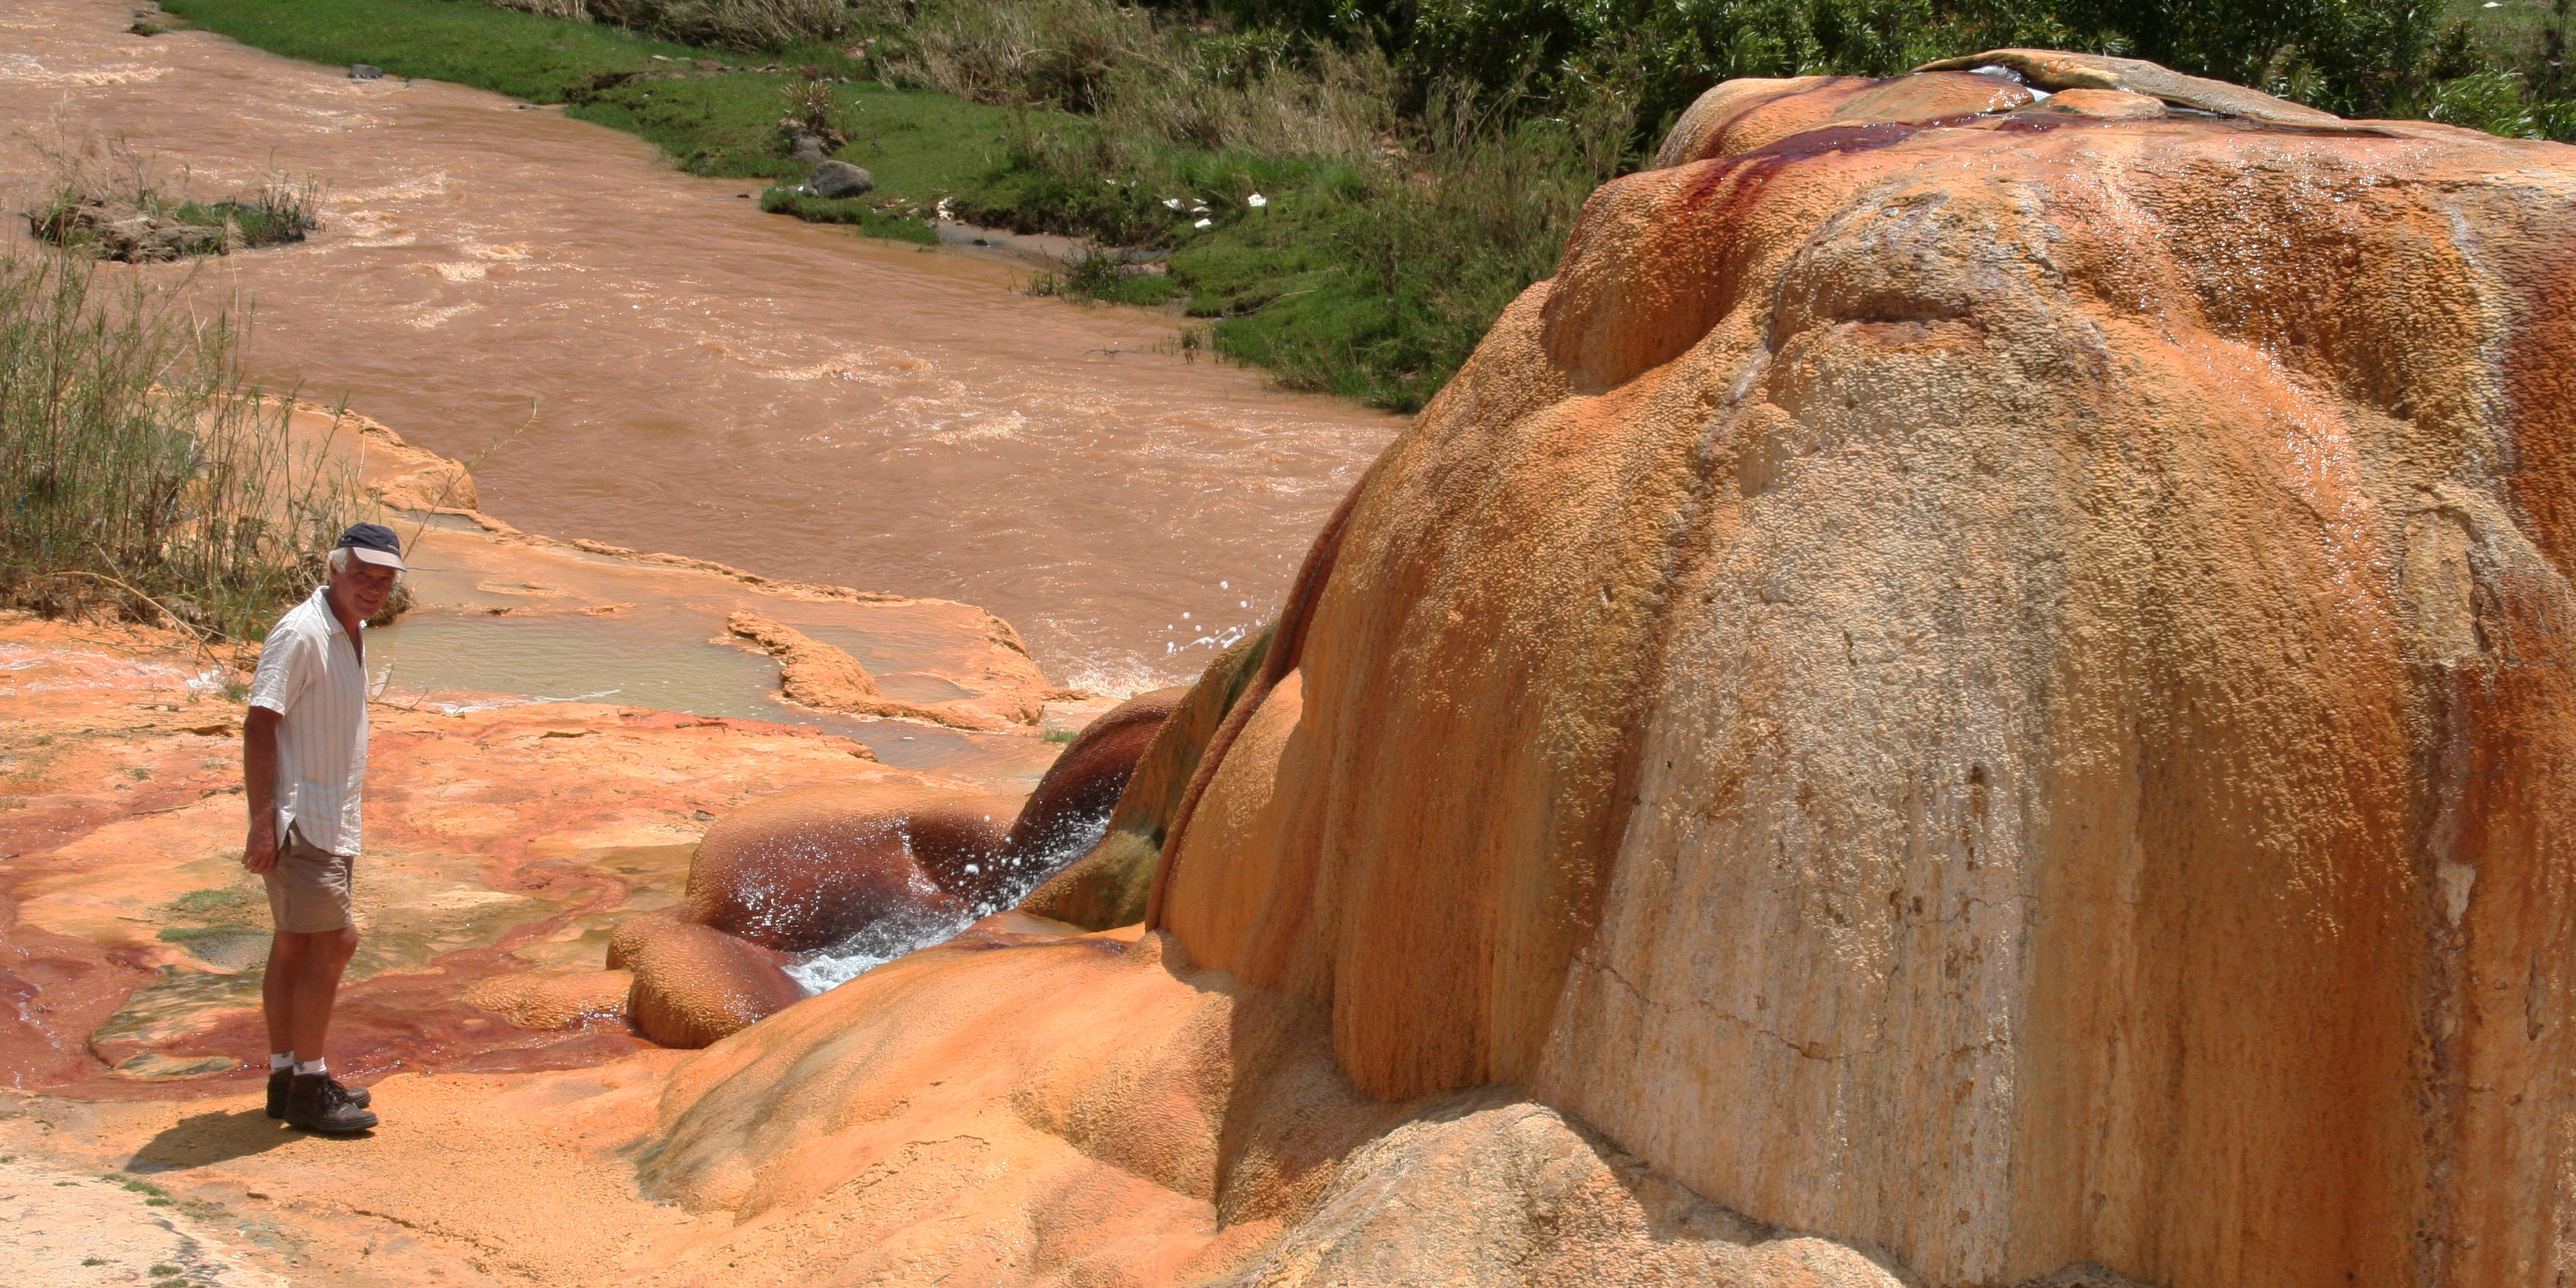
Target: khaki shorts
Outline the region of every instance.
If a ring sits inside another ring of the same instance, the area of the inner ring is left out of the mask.
[[[328,933],[353,925],[351,894],[353,857],[330,853],[307,842],[291,824],[281,845],[278,864],[264,875],[275,931],[290,933]]]

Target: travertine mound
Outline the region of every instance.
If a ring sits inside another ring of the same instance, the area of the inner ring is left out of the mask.
[[[1723,85],[1675,131],[1666,167],[1615,181],[1591,199],[1557,277],[1530,290],[1363,486],[1289,677],[1252,713],[1166,857],[1162,917],[1195,962],[1329,1006],[1339,1066],[1379,1096],[1518,1081],[1696,1191],[1758,1219],[1887,1248],[1935,1284],[2007,1284],[2086,1260],[2161,1285],[2542,1284],[2571,1271],[2570,891],[2572,483],[2576,478],[2576,150],[2415,123],[2349,124],[2112,60],[2013,54],[2008,67],[2099,70],[2056,100],[1957,118],[1966,80]],[[1876,123],[1846,113],[1870,97],[1908,105]]]
[[[2576,151],[2416,123],[2350,123],[2131,62],[2002,50],[1968,70],[1720,86],[1676,128],[1664,165],[1596,193],[1553,280],[1532,288],[1327,526],[1263,652],[1212,675],[1173,720],[1209,728],[1122,801],[1121,857],[1032,901],[1098,915],[1151,870],[1145,926],[1071,938],[989,932],[893,966],[712,1050],[673,1083],[651,1179],[669,1196],[812,1239],[770,1269],[818,1282],[1638,1283],[2245,1286],[2550,1284],[2574,1272],[2568,980],[2576,677],[2560,639],[2576,542]]]
[[[719,1044],[676,1071],[662,1104],[665,1133],[642,1167],[648,1186],[693,1210],[729,1210],[736,1233],[697,1258],[722,1272],[673,1267],[644,1283],[1349,1285],[1760,1285],[1764,1288],[1899,1288],[1901,1280],[1856,1250],[1750,1223],[1673,1184],[1599,1136],[1499,1088],[1383,1105],[1339,1077],[1312,1005],[1169,959],[1166,935],[1020,935],[1003,918],[862,976]]]

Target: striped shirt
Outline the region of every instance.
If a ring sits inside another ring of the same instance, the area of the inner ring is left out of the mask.
[[[360,658],[329,606],[325,587],[286,613],[265,637],[248,703],[280,713],[276,799],[281,845],[291,826],[309,843],[338,855],[360,854],[360,802],[367,742],[366,683]]]

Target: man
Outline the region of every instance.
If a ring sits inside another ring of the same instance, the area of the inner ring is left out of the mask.
[[[360,847],[360,802],[367,737],[363,623],[383,606],[403,568],[399,539],[385,526],[363,523],[348,528],[329,557],[329,582],[279,620],[265,637],[243,728],[249,827],[242,864],[264,877],[275,927],[262,991],[271,1054],[267,1112],[298,1128],[328,1133],[356,1133],[378,1125],[367,1093],[331,1078],[324,1057],[325,1037],[340,978],[358,942],[351,910],[351,876]]]

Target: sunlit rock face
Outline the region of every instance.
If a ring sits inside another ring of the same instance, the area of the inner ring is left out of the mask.
[[[1327,1006],[1338,1067],[1374,1096],[1517,1082],[1700,1194],[1761,1221],[1884,1247],[1933,1284],[2010,1284],[2086,1260],[2161,1286],[2548,1283],[2571,1271],[2570,960],[2576,596],[2576,150],[2418,123],[2351,123],[2141,64],[2021,51],[1890,84],[1834,78],[1721,86],[1677,128],[1660,165],[1594,195],[1554,280],[1531,288],[1363,486],[1288,673],[1244,721],[1164,857],[1159,915],[1196,965]]]
[[[2060,1285],[2141,1282],[2172,1288],[2550,1284],[2569,1275],[2570,739],[2567,563],[2576,556],[2576,151],[2419,124],[2353,123],[2135,62],[2005,50],[1913,78],[1722,84],[1680,122],[1657,168],[1610,183],[1589,204],[1556,279],[1533,288],[1324,529],[1273,634],[1213,668],[1147,751],[1102,845],[1028,904],[1100,932],[996,920],[721,1042],[675,1077],[645,1179],[657,1194],[795,1239],[727,1247],[767,1276],[822,1283]]]

